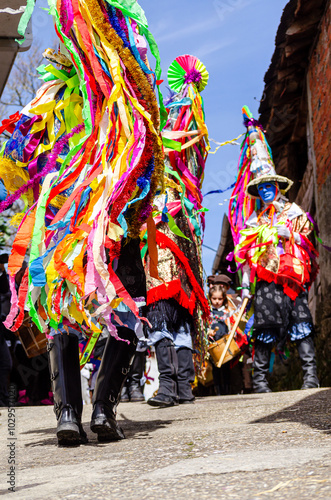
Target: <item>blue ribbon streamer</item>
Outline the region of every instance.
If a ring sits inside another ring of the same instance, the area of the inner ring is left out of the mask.
[[[225,189],[222,189],[210,191],[202,196],[206,197],[207,195],[214,194],[220,194],[225,192],[230,189],[234,188],[236,184],[236,182],[233,183],[233,184]]]

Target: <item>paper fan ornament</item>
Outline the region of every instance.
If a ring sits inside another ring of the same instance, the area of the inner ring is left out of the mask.
[[[206,86],[209,78],[209,74],[202,62],[194,56],[190,55],[183,55],[177,57],[170,66],[168,70],[168,77],[169,87],[176,92],[180,92],[184,84],[194,83],[200,93]]]

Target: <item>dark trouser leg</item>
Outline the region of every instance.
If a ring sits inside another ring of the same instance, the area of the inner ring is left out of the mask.
[[[253,389],[255,393],[260,393],[271,392],[271,391],[268,385],[267,376],[269,369],[270,353],[271,355],[272,343],[268,344],[257,340],[255,342],[255,351],[253,363]]]
[[[36,372],[34,377],[30,379],[26,389],[26,395],[32,403],[39,405],[41,400],[49,398],[50,385],[49,374],[49,369],[47,359],[47,354],[45,353],[40,355],[33,358],[32,363],[33,368]]]
[[[177,349],[178,367],[178,395],[180,404],[185,403],[190,403],[194,401],[194,397],[192,392],[191,383],[193,383],[195,378],[195,373],[192,355],[192,351],[188,348],[183,348]]]
[[[221,369],[216,367],[213,363],[212,365],[213,379],[215,394],[217,396],[221,395]]]
[[[242,372],[240,364],[240,362],[236,360],[231,361],[225,365],[229,364],[229,377],[230,381],[229,394],[239,394],[242,392],[243,388],[243,379]]]
[[[164,407],[178,405],[177,385],[178,363],[177,354],[173,343],[170,339],[164,338],[155,344],[156,357],[158,365],[159,375],[159,387],[157,396],[149,399],[148,402],[151,406],[157,406]]]
[[[129,397],[131,402],[138,402],[146,400],[143,395],[141,384],[141,380],[144,374],[145,362],[145,352],[136,352],[135,357],[130,370],[128,378],[128,387]]]
[[[59,445],[74,445],[87,442],[86,434],[83,429],[81,423],[81,416],[83,407],[81,393],[81,384],[79,354],[78,337],[71,333],[67,334],[57,334],[48,344],[49,360],[53,394],[54,394],[54,409],[57,419],[57,436]]]
[[[319,387],[319,381],[317,377],[317,371],[316,364],[314,343],[312,338],[313,337],[309,336],[301,340],[296,341],[297,350],[301,361],[303,373],[303,384],[301,389],[315,388]]]
[[[140,252],[140,238],[131,239],[123,238],[121,245],[121,251],[116,272],[117,276],[121,281],[126,289],[133,298],[142,297],[146,297],[146,278]],[[129,387],[130,381],[129,376],[127,381],[123,386],[121,396],[121,402],[127,402],[130,400]]]
[[[231,374],[230,363],[228,362],[223,365],[220,369],[221,377],[221,395],[228,395],[232,392],[230,391],[231,381]]]
[[[98,434],[98,440],[104,442],[117,440],[125,438],[123,431],[116,422],[116,409],[120,396],[122,388],[127,376],[136,348],[137,342],[137,338],[133,330],[123,327],[117,327],[118,333],[120,338],[129,340],[129,344],[121,340],[117,340],[109,334],[99,370],[93,395],[93,410],[91,422],[91,430]]]
[[[9,380],[9,376],[12,366],[12,361],[9,349],[7,344],[4,338],[0,332],[1,337],[0,338],[0,406],[8,406],[9,402],[8,385]]]
[[[245,352],[243,355],[243,359],[242,372],[244,387],[244,393],[248,393],[252,392],[252,374],[251,365],[246,362],[252,357],[249,354]]]

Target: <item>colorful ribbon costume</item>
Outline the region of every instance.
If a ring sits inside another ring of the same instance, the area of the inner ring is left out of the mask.
[[[318,268],[316,261],[318,255],[308,238],[312,226],[306,214],[295,204],[289,203],[283,195],[292,186],[292,181],[275,173],[271,151],[264,135],[262,127],[252,116],[247,107],[243,108],[244,122],[247,128],[247,133],[242,145],[238,169],[238,179],[232,195],[232,200],[229,207],[229,219],[235,245],[234,258],[240,269],[247,263],[251,270],[250,278],[251,290],[254,294],[256,279],[263,280],[281,285],[288,296],[293,300],[314,281]],[[277,182],[280,191],[277,195],[277,199],[264,211],[258,196],[257,186],[262,182]],[[284,224],[290,232],[291,238],[284,240],[278,236],[276,224]],[[300,237],[294,238],[294,232]]]
[[[158,393],[147,401],[148,405],[163,407],[194,402],[191,385],[195,378],[195,373],[192,355],[192,336],[199,345],[199,320],[209,315],[208,304],[203,291],[201,252],[202,233],[201,228],[204,224],[204,213],[201,190],[205,163],[208,149],[208,133],[204,120],[203,102],[200,93],[208,81],[208,74],[202,63],[192,56],[185,55],[177,58],[170,67],[168,73],[168,80],[173,93],[165,104],[168,111],[168,120],[162,134],[166,152],[165,163],[165,182],[166,192],[155,198],[155,210],[153,214],[154,225],[147,224],[147,240],[155,238],[158,260],[150,245],[146,259],[147,301],[146,317],[150,321],[147,330],[149,343],[154,345],[159,372],[159,386]]]
[[[249,290],[254,296],[253,300],[254,314],[247,323],[254,328],[254,338],[253,387],[255,392],[270,392],[267,377],[272,346],[276,345],[279,352],[283,351],[287,336],[296,343],[303,370],[303,389],[318,387],[318,383],[314,346],[312,337],[314,330],[312,317],[308,305],[308,290],[318,271],[316,260],[318,254],[308,238],[313,227],[307,216],[297,204],[288,202],[283,194],[292,186],[292,181],[282,176],[276,174],[271,152],[261,125],[253,118],[248,108],[244,106],[243,113],[247,133],[243,142],[239,164],[238,177],[229,210],[229,219],[235,244],[234,255],[235,260],[242,272],[242,298],[249,296]]]
[[[205,87],[208,74],[201,62],[192,56],[185,55],[177,58],[169,68],[168,77],[171,88],[179,92],[172,95],[165,104],[168,111],[168,120],[162,134],[166,152],[165,163],[165,193],[156,198],[153,216],[156,227],[155,235],[158,251],[158,269],[159,280],[150,274],[153,257],[149,252],[147,259],[146,272],[147,278],[147,305],[155,304],[162,299],[173,299],[192,315],[199,309],[206,318],[209,314],[209,309],[203,288],[201,254],[202,228],[204,228],[204,211],[201,190],[206,159],[209,147],[207,126],[205,125],[203,103],[199,90]]]
[[[0,175],[10,196],[0,204],[1,212],[19,197],[25,199],[26,209],[21,218],[8,265],[12,298],[12,307],[5,325],[14,331],[21,325],[25,308],[40,330],[45,331],[51,326],[57,331],[64,323],[78,325],[92,341],[88,350],[89,354],[104,325],[116,337],[116,329],[111,322],[112,311],[122,300],[127,309],[139,316],[138,307],[115,273],[123,238],[136,238],[151,212],[154,195],[158,186],[162,185],[164,166],[160,125],[160,114],[154,87],[160,74],[160,64],[157,46],[148,28],[144,12],[134,0],[49,0],[50,12],[53,16],[61,50],[59,55],[46,50],[46,57],[57,63],[57,67],[51,64],[40,66],[38,70],[44,82],[33,101],[2,125],[9,130],[15,128],[3,151],[0,161]],[[29,251],[29,263],[18,294],[15,289],[15,277]],[[157,62],[155,75],[151,69],[146,56],[147,48],[146,39]]]

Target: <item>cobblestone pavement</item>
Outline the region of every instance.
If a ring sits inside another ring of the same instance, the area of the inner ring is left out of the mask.
[[[55,434],[55,417],[51,407],[33,407],[15,408],[16,440],[12,440],[8,434],[8,409],[1,409],[0,426],[2,448],[0,495],[11,495],[11,499],[156,499],[233,499],[248,500],[271,499],[331,499],[331,388],[282,393],[201,398],[194,404],[165,409],[150,408],[146,403],[121,403],[118,408],[118,418],[128,439],[118,442],[98,445],[96,437],[89,429],[90,406],[84,407],[83,422],[89,438],[88,445],[71,448],[58,448]],[[15,474],[16,492],[8,492],[10,443],[14,443],[16,464]]]

